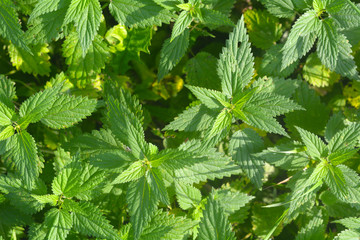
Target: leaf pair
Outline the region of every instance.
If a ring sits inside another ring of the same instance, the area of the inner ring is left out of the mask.
[[[222,53],[218,62],[218,73],[221,80],[222,92],[193,86],[188,87],[195,96],[201,101],[202,105],[193,107],[187,110],[165,128],[165,130],[178,130],[193,129],[198,131],[206,130],[205,126],[210,127],[208,138],[212,137],[225,129],[229,129],[234,119],[239,119],[250,125],[266,131],[280,134],[287,135],[285,131],[281,126],[273,117],[295,110],[300,110],[302,108],[284,96],[279,95],[275,92],[269,91],[264,86],[265,81],[260,80],[255,83],[253,88],[245,89],[252,79],[253,73],[253,57],[245,27],[243,17],[238,23],[235,29],[231,34]],[[202,121],[207,122],[203,127]],[[185,125],[192,125],[193,127]]]
[[[84,157],[88,157],[91,164],[103,169],[115,177],[111,184],[129,183],[126,198],[128,204],[131,223],[135,240],[143,237],[142,233],[154,216],[159,202],[170,205],[167,189],[174,179],[180,179],[185,173],[193,176],[194,182],[203,181],[210,178],[227,176],[238,172],[238,168],[230,163],[229,159],[220,154],[214,152],[214,150],[198,141],[183,145],[179,148],[159,151],[157,147],[145,141],[142,110],[138,100],[124,90],[108,92],[107,99],[108,109],[106,122],[109,130],[94,131],[92,135],[81,136],[65,147],[75,152],[80,149]],[[224,168],[224,163],[230,166],[221,172],[216,171]],[[216,158],[220,163],[212,166]],[[198,167],[202,172],[197,173]],[[208,165],[212,167],[203,169]]]
[[[344,34],[340,33],[341,28],[347,28],[346,24],[342,24],[346,14],[350,14],[352,8],[349,8],[349,3],[342,1],[328,1],[318,0],[313,2],[313,9],[307,11],[296,21],[291,30],[288,38],[282,49],[282,70],[289,66],[310,51],[317,38],[317,54],[323,65],[324,65],[331,70],[351,79],[358,80],[359,78],[355,63],[351,54],[351,45]],[[360,19],[360,15],[355,16],[357,23]],[[342,9],[349,9],[349,13],[344,12]],[[325,13],[330,16],[326,17],[322,17]]]
[[[210,28],[211,29],[221,26],[233,26],[232,22],[224,12],[232,7],[233,1],[229,1],[225,4],[225,9],[220,9],[212,2],[204,2],[204,4],[197,0],[194,0],[187,3],[178,4],[176,9],[182,9],[174,24],[172,31],[171,37],[165,41],[160,54],[160,60],[158,76],[159,81],[163,79],[173,68],[179,62],[186,52],[189,45],[190,35],[189,27],[192,22],[201,23]]]
[[[58,129],[70,127],[88,116],[95,110],[97,101],[89,99],[86,97],[75,97],[60,93],[63,84],[58,84],[41,92],[35,94],[22,103],[19,109],[19,113],[16,113],[14,105],[12,101],[15,96],[15,89],[12,82],[8,79],[2,77],[2,82],[4,89],[0,99],[0,141],[4,141],[7,156],[11,157],[17,169],[28,187],[30,188],[38,175],[40,168],[40,161],[37,154],[37,148],[36,143],[32,136],[26,130],[29,124],[38,122],[39,121],[51,128]]]
[[[121,239],[116,232],[97,207],[88,201],[83,201],[92,199],[92,194],[105,179],[105,173],[94,167],[88,164],[81,163],[74,158],[58,172],[52,183],[52,194],[44,195],[34,194],[31,196],[41,204],[49,204],[53,207],[45,213],[45,221],[41,224],[35,224],[30,227],[30,239],[65,239],[72,229],[85,235],[101,238],[112,239]],[[82,200],[77,202],[75,198]]]
[[[296,214],[306,207],[302,205],[308,206],[313,204],[312,195],[325,183],[329,187],[331,192],[340,200],[352,204],[359,204],[360,191],[357,189],[360,185],[360,180],[354,171],[342,164],[350,159],[357,153],[358,149],[354,148],[358,143],[360,136],[360,125],[357,123],[353,123],[346,127],[342,122],[341,114],[337,114],[332,117],[328,123],[325,132],[325,138],[328,144],[326,145],[322,139],[316,135],[304,129],[297,127],[299,133],[304,147],[304,149],[300,143],[296,142],[292,144],[289,143],[280,145],[273,148],[269,148],[259,155],[267,161],[280,166],[287,170],[295,169],[300,170],[293,178],[289,184],[293,190],[289,199],[289,210],[287,214],[289,219],[295,218]],[[310,158],[317,164],[311,167],[304,172],[302,170],[308,163]],[[291,163],[296,163],[299,167],[290,166]],[[287,164],[286,161],[292,161]]]

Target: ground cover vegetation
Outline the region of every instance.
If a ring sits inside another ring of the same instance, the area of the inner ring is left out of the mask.
[[[198,239],[210,240],[251,239],[343,240],[360,238],[360,74],[360,3],[347,0],[54,0],[1,0],[0,5],[0,239],[70,240],[75,239],[171,240]]]

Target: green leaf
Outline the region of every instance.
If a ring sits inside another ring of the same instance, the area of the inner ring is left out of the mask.
[[[353,149],[347,150],[349,149],[345,149],[331,153],[328,157],[328,160],[335,166],[340,164],[352,158],[358,151],[358,149]]]
[[[234,6],[235,0],[204,0],[201,2],[207,5],[209,9],[214,9],[212,10],[218,11],[228,16],[229,14],[230,16],[231,11]]]
[[[295,13],[295,7],[292,1],[293,0],[262,0],[261,2],[263,3],[270,13],[276,16],[277,17],[284,18],[288,18],[292,17]]]
[[[47,234],[47,239],[60,240],[66,239],[67,236],[71,229],[73,225],[73,222],[70,214],[66,210],[53,208],[53,209],[49,210],[45,215],[45,222],[44,222],[46,226],[49,230]]]
[[[45,225],[43,224],[39,224],[35,223],[31,225],[29,229],[29,239],[34,240],[32,239],[41,240],[47,239],[46,238],[48,232]]]
[[[179,181],[183,183],[191,184],[195,183],[204,182],[207,180],[213,180],[216,178],[221,179],[225,177],[229,177],[232,175],[237,175],[241,172],[241,168],[238,165],[226,158],[220,158],[215,155],[213,159],[209,159],[209,161],[200,162],[188,167],[186,166],[180,169],[175,170],[175,180]]]
[[[65,25],[69,23],[74,22],[78,33],[79,40],[82,50],[82,55],[85,56],[87,52],[90,47],[92,42],[97,34],[100,24],[102,13],[100,4],[98,0],[72,0],[66,14],[64,21]]]
[[[163,129],[166,130],[176,130],[189,132],[196,131],[202,131],[207,129],[214,124],[214,120],[218,116],[218,112],[207,108],[204,104],[200,104],[187,109],[176,118]]]
[[[356,208],[351,206],[351,205],[340,200],[328,190],[320,194],[320,198],[326,209],[330,217],[334,217],[338,218],[341,217],[356,216],[356,212],[357,212]]]
[[[324,142],[316,135],[312,133],[301,128],[295,126],[295,127],[300,134],[301,138],[303,142],[306,146],[306,150],[310,156],[311,157],[314,159],[319,159],[325,155],[327,148]]]
[[[263,58],[259,69],[258,72],[260,76],[269,76],[288,77],[294,71],[298,64],[298,60],[295,61],[288,66],[286,68],[282,69],[281,64],[282,64],[283,52],[281,52],[282,47],[283,49],[284,44],[277,44],[272,46],[266,51],[266,52]]]
[[[19,179],[10,174],[7,176],[3,176],[5,175],[0,176],[0,189],[5,195],[11,204],[22,212],[27,214],[32,215],[38,212],[43,209],[44,205],[35,199],[32,195],[45,195],[47,192],[46,185],[42,181],[38,179],[34,181],[32,190],[29,189],[22,180]]]
[[[234,213],[245,206],[245,205],[251,201],[254,197],[237,191],[232,191],[228,189],[218,189],[213,192],[214,198],[214,199],[218,201],[224,210],[224,213],[228,216]]]
[[[29,225],[32,221],[32,220],[31,216],[12,206],[7,203],[2,203],[0,206],[0,217],[1,221],[0,226],[0,239],[4,240],[3,239],[2,236],[6,236],[10,230],[9,228],[12,228],[16,226],[24,226]]]
[[[303,108],[293,101],[288,98],[284,96],[266,92],[270,89],[263,88],[262,90],[261,88],[255,93],[251,97],[246,103],[243,109],[245,112],[251,109],[256,109],[259,113],[267,115],[269,117],[273,117],[277,116],[291,112],[295,110],[304,110]]]
[[[257,87],[251,89],[249,89],[243,92],[236,94],[232,100],[233,104],[234,102],[235,108],[232,110],[235,110],[234,112],[236,113],[236,109],[237,110],[242,110],[245,104],[246,105],[249,101],[251,98],[252,100],[253,95],[256,94],[257,90]]]
[[[244,14],[245,23],[246,23],[248,30],[249,37],[251,42],[257,47],[265,50],[269,48],[281,38],[282,34],[282,29],[277,18],[273,16],[267,12],[263,10],[256,10],[248,9]]]
[[[351,230],[345,230],[341,232],[336,236],[337,237],[333,239],[337,240],[355,240],[360,238],[360,232]]]
[[[232,121],[232,115],[230,111],[228,109],[224,108],[218,115],[215,120],[213,125],[207,137],[207,139],[211,138],[220,133],[225,129],[228,130],[230,129]]]
[[[188,48],[189,44],[189,40],[190,34],[188,29],[185,29],[183,32],[171,41],[168,39],[165,41],[162,47],[160,54],[160,60],[158,74],[158,81],[162,80],[173,68],[173,67],[177,65],[181,59],[185,54]]]
[[[21,132],[10,137],[7,143],[7,153],[12,159],[15,165],[17,170],[27,186],[31,188],[33,184],[39,173],[39,159],[37,155],[37,147],[34,139],[27,131],[23,130]]]
[[[340,79],[340,75],[332,71],[324,66],[318,57],[315,53],[311,53],[308,57],[306,61],[305,65],[303,69],[303,78],[311,84],[317,87],[326,87],[331,86]]]
[[[347,198],[348,195],[347,184],[342,171],[337,167],[332,165],[328,165],[328,169],[327,174],[324,179],[326,183],[327,184],[334,195],[342,199]]]
[[[219,11],[217,11],[213,9],[202,8],[200,9],[201,13],[201,17],[203,22],[208,28],[212,30],[222,26],[229,26],[233,27],[235,25],[234,24],[228,16]]]
[[[177,181],[175,185],[176,195],[177,201],[181,209],[186,210],[192,208],[194,208],[201,203],[201,194],[200,190],[192,186],[193,185],[186,184],[180,181]]]
[[[76,209],[72,212],[73,226],[74,230],[86,235],[89,236],[105,239],[109,239],[113,240],[116,239],[120,239],[119,235],[115,231],[109,221],[104,217],[102,212],[90,202],[80,202],[75,204],[79,205],[78,206],[78,210]]]
[[[329,142],[328,146],[330,153],[339,151],[345,149],[350,149],[354,147],[357,143],[360,136],[360,125],[359,123],[355,123],[336,133],[333,137]]]
[[[137,161],[133,163],[124,171],[114,180],[112,184],[124,183],[134,181],[139,179],[144,176],[145,176],[146,170],[143,161]]]
[[[157,169],[156,168],[152,168],[149,172],[149,174],[145,177],[147,177],[147,181],[154,195],[157,196],[162,203],[168,205],[169,207],[171,203],[170,202],[169,198],[168,193],[165,186],[161,172]]]
[[[326,125],[329,114],[329,109],[321,102],[320,98],[314,90],[310,89],[308,85],[304,83],[300,83],[302,84],[296,89],[293,97],[294,101],[307,110],[303,111],[295,111],[291,113],[286,114],[285,122],[287,127],[293,132],[295,132],[294,126],[297,126],[314,133],[320,135]]]
[[[346,227],[346,228],[353,229],[359,229],[360,227],[360,218],[350,217],[348,218],[342,219],[334,221],[335,223],[339,223]]]
[[[321,211],[316,212],[315,210],[314,215],[315,215],[305,226],[301,228],[297,236],[296,235],[296,240],[302,240],[317,239],[321,240],[324,239],[325,231],[325,225]]]
[[[9,108],[13,110],[15,109],[12,101],[15,97],[16,93],[15,87],[13,82],[9,79],[3,75],[0,74],[0,101],[4,104]]]
[[[36,199],[39,203],[43,204],[47,204],[48,203],[52,206],[56,206],[57,203],[59,199],[59,196],[55,195],[49,195],[51,194],[43,195],[34,195],[33,193],[32,197]]]
[[[123,25],[117,25],[110,29],[109,29],[105,36],[106,40],[113,46],[110,47],[111,51],[116,51],[116,54],[112,56],[111,64],[116,72],[125,73],[131,68],[130,63],[132,60],[139,61],[141,52],[150,54],[149,48],[153,36],[154,28],[150,27],[144,28],[135,28],[129,29]]]
[[[341,130],[345,128],[344,119],[343,113],[339,112],[333,115],[332,115],[327,124],[325,130],[325,138],[328,143],[336,133]]]
[[[134,231],[134,238],[137,239],[140,237],[144,227],[145,227],[150,220],[156,209],[159,201],[159,196],[155,195],[147,181],[145,175],[137,181],[130,183],[129,187],[127,191],[127,197],[126,197],[128,205],[130,216],[130,220],[132,224]]]
[[[153,240],[164,239],[179,240],[183,240],[184,236],[186,236],[190,229],[195,226],[197,222],[191,220],[184,217],[176,217],[172,214],[158,210],[155,214],[151,219],[147,226],[145,227],[140,239],[143,240]]]
[[[0,126],[7,126],[12,124],[12,118],[13,118],[15,114],[14,110],[11,109],[4,104],[4,103],[0,101]]]
[[[255,153],[259,152],[263,149],[264,145],[263,141],[260,137],[254,130],[250,129],[245,129],[234,133],[230,141],[229,149],[229,153],[231,153],[233,159],[240,167],[249,178],[254,185],[258,188],[261,188],[262,184],[262,179],[264,175],[264,162],[253,155]]]
[[[91,115],[91,114],[96,108],[97,101],[93,99],[88,99],[87,97],[83,97],[79,96],[80,97],[69,96],[65,94],[57,98],[46,114],[41,120],[44,124],[52,128],[58,129],[65,128],[69,127],[79,122],[83,119]]]
[[[256,107],[251,106],[248,106],[242,110],[247,118],[247,119],[246,123],[252,126],[260,129],[270,133],[274,133],[279,134],[284,136],[288,136],[288,135],[284,129],[279,123],[276,119],[270,116],[265,113],[260,112],[258,108]]]
[[[233,32],[229,34],[229,39],[227,40],[226,45],[223,49],[218,62],[218,73],[221,79],[222,89],[223,93],[224,93],[230,97],[234,96],[236,93],[241,92],[244,88],[250,82],[252,78],[254,73],[253,62],[254,58],[251,51],[250,43],[249,43],[244,22],[243,16],[238,22]]]
[[[343,202],[350,203],[350,206],[354,207],[358,209],[359,209],[360,189],[359,191],[360,183],[360,178],[358,174],[353,170],[344,165],[337,165],[336,168],[341,170],[342,174],[338,174],[342,176],[345,180],[346,184],[346,190],[347,194],[346,195],[342,195],[340,194],[335,196]]]
[[[167,149],[163,150],[156,154],[153,154],[150,159],[150,163],[153,168],[160,167],[169,169],[174,170],[182,168],[186,166],[189,166],[195,163],[202,161],[207,160],[207,154],[205,153],[198,152],[192,149],[184,149],[183,146],[180,146],[180,149]]]
[[[81,185],[81,166],[79,163],[73,162],[75,163],[71,163],[61,170],[57,176],[54,179],[52,183],[52,189],[53,193],[59,196],[63,195],[69,198],[73,197],[81,191],[80,187]]]
[[[199,225],[199,232],[198,239],[202,239],[206,240],[210,239],[219,240],[229,240],[231,239],[236,240],[235,235],[232,231],[231,225],[229,222],[219,201],[215,200],[212,193],[207,199],[207,203],[203,212],[203,217]]]
[[[185,30],[191,24],[192,20],[193,20],[191,15],[190,12],[184,11],[182,11],[176,20],[172,30],[171,40],[169,41],[172,41],[177,37],[182,34]]]
[[[12,1],[8,0],[4,0],[0,6],[0,35],[8,39],[15,44],[15,45],[28,52],[32,52],[31,51],[24,40],[24,34],[19,23],[19,21],[15,8],[15,6]]]
[[[110,57],[110,50],[106,44],[103,40],[99,35],[95,36],[94,40],[89,47],[85,55],[83,55],[83,50],[80,43],[80,40],[76,33],[71,33],[66,39],[63,44],[63,56],[66,58],[65,63],[70,66],[68,70],[70,78],[84,81],[88,81],[96,74],[100,73],[103,68]]]
[[[308,169],[305,171],[298,171],[289,181],[288,186],[292,191],[290,195],[286,199],[289,203],[288,211],[286,215],[285,222],[289,222],[299,216],[299,214],[305,213],[307,209],[311,208],[315,204],[314,199],[316,197],[316,193],[323,184],[322,178],[326,175],[327,168],[322,162],[316,166],[316,169],[312,168]]]
[[[187,85],[186,87],[207,107],[211,109],[220,109],[226,107],[230,107],[230,104],[227,98],[227,96],[222,93],[218,91],[205,88]]]
[[[329,171],[329,165],[327,162],[323,161],[322,161],[318,164],[317,164],[315,168],[307,180],[306,185],[311,186],[321,181],[326,178]]]
[[[142,120],[137,116],[138,112],[133,112],[130,105],[124,105],[127,104],[124,100],[120,102],[118,99],[113,99],[111,96],[108,101],[108,113],[110,125],[110,128],[115,136],[122,142],[130,148],[133,155],[139,159],[143,159],[149,152],[148,146],[146,142],[142,125]],[[131,97],[131,102],[128,104],[133,104],[139,106],[139,111],[141,111],[141,108],[137,100],[133,97]],[[121,95],[126,95],[123,91]]]
[[[25,34],[26,38],[34,44],[50,43],[53,39],[57,39],[61,37],[60,31],[63,30],[65,17],[68,8],[70,4],[70,0],[59,0],[55,1],[51,0],[39,0],[32,12],[28,21],[28,30]]]
[[[347,28],[358,27],[360,24],[360,16],[357,10],[347,2],[342,6],[340,4],[341,8],[335,8],[335,12],[331,12],[331,16],[341,28]],[[356,7],[359,9],[359,6]]]
[[[92,192],[96,192],[96,191],[101,185],[104,180],[106,176],[106,174],[97,167],[91,165],[87,163],[86,163],[82,165],[81,169],[80,182],[80,186],[76,195],[77,198],[81,200],[88,200],[92,198]]]
[[[11,43],[8,47],[9,56],[13,66],[15,66],[17,70],[20,70],[26,73],[34,74],[35,76],[39,75],[42,76],[44,75],[49,76],[51,70],[50,67],[51,66],[50,62],[50,58],[48,54],[50,50],[49,49],[47,44],[37,45],[32,47],[29,51],[19,48],[12,44]]]
[[[310,10],[305,13],[296,21],[291,30],[288,38],[282,50],[283,55],[282,62],[282,70],[284,69],[294,62],[299,59],[303,56],[310,50],[314,43],[316,39],[316,35],[319,30],[321,23],[317,16],[316,12],[314,10]]]
[[[265,78],[260,78],[255,81],[252,85],[252,89],[257,89],[257,91],[261,91],[261,93],[271,93],[289,98],[291,98],[293,94],[298,87],[299,83],[299,81],[291,79],[287,79],[275,77],[263,77]]]
[[[315,11],[318,12],[319,12],[324,9],[324,6],[323,1],[319,0],[313,0],[313,1],[312,5]]]
[[[73,161],[62,169],[54,179],[52,183],[52,189],[54,194],[58,195],[62,195],[70,198],[75,196],[79,199],[84,199],[88,200],[90,198],[89,195],[91,192],[93,190],[104,180],[105,174],[96,167],[88,164],[80,164],[79,162]]]
[[[266,160],[269,163],[274,165],[278,167],[289,171],[296,170],[302,170],[308,164],[309,160],[308,156],[305,152],[302,143],[296,142],[286,142],[288,143],[281,144],[274,147],[271,147],[265,150],[261,153],[256,155]]]
[[[254,204],[252,208],[252,214],[251,218],[252,230],[253,230],[255,235],[264,239],[265,237],[274,226],[279,218],[281,217],[282,211],[284,209],[272,208],[262,208],[264,207],[258,204]],[[273,233],[272,236],[276,236],[279,235],[282,230],[282,225],[279,225],[281,226],[275,228]]]
[[[161,26],[162,23],[169,23],[171,19],[172,15],[170,11],[157,4],[157,3],[151,0],[114,0],[110,2],[109,8],[111,13],[119,23],[125,25],[129,27],[138,27],[143,28],[154,25]]]
[[[15,130],[13,126],[11,125],[8,126],[4,128],[0,128],[0,141],[6,140],[7,139],[15,134]]]
[[[321,22],[321,27],[319,33],[319,37],[317,45],[317,52],[319,57],[321,61],[327,68],[331,69],[335,69],[335,68],[337,61],[339,51],[338,44],[338,34],[336,29],[331,18],[328,18],[322,21]]]
[[[349,78],[353,80],[360,80],[359,73],[358,75],[357,67],[355,63],[354,58],[351,54],[352,54],[351,45],[344,35],[339,33],[338,40],[339,54],[337,62],[336,67],[334,71],[341,75]]]
[[[105,170],[108,171],[115,172],[117,173],[125,167],[137,160],[131,153],[127,151],[122,149],[122,146],[121,149],[108,149],[102,153],[97,154],[89,158],[90,163],[95,166]],[[101,149],[104,150],[106,149]]]
[[[58,85],[51,88],[46,89],[42,92],[38,92],[30,97],[25,101],[21,104],[19,112],[21,118],[19,124],[24,130],[30,123],[34,123],[39,121],[45,116],[59,96],[59,92],[61,88],[61,85]]]
[[[42,15],[56,10],[62,1],[63,0],[53,0],[55,1],[47,0],[39,0],[36,4],[33,10],[30,15],[30,17],[28,21],[31,22],[33,19],[38,17]],[[54,4],[49,4],[52,3]]]
[[[196,56],[187,61],[185,68],[187,75],[186,81],[191,85],[205,88],[209,89],[220,90],[221,86],[220,80],[217,74],[216,68],[217,60],[214,56],[206,52],[199,52]]]
[[[120,141],[116,139],[114,135],[110,130],[100,129],[99,131],[95,130],[90,134],[86,134],[78,136],[70,142],[63,145],[64,149],[70,151],[75,154],[77,152],[81,149],[81,154],[88,155],[95,155],[108,152],[111,152],[117,149],[124,149],[123,145]]]

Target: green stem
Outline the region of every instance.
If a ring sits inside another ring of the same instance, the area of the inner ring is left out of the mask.
[[[347,0],[347,1],[360,15],[360,10],[351,0]]]

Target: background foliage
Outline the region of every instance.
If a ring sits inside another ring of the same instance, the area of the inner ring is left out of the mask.
[[[1,0],[0,8],[0,239],[254,239],[360,239],[360,158],[358,151],[360,144],[360,3],[347,0],[29,0]]]

